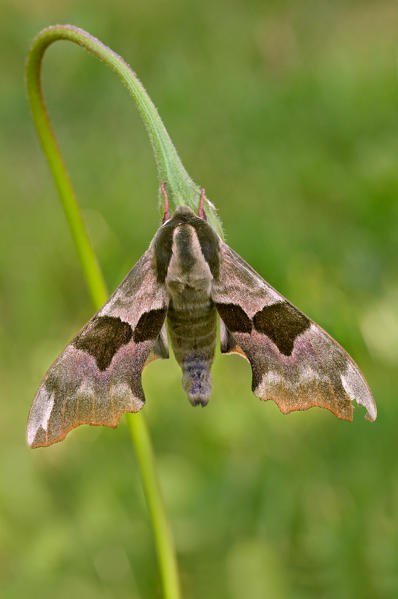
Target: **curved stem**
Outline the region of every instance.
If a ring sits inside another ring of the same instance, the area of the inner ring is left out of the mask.
[[[116,70],[122,79],[132,79],[134,75],[123,60],[84,31],[70,26],[55,26],[42,31],[34,41],[28,57],[26,74],[29,100],[35,126],[59,193],[63,207],[78,254],[94,306],[97,310],[106,300],[108,296],[103,276],[83,222],[78,203],[52,129],[44,101],[41,86],[41,62],[45,50],[50,44],[58,39],[68,39],[81,45],[99,57]],[[159,564],[164,595],[165,599],[180,599],[180,594],[177,565],[173,541],[168,522],[156,473],[154,454],[150,438],[143,415],[127,414],[129,429],[137,453],[141,476],[152,524]],[[156,109],[149,110],[144,100],[140,103],[136,100],[151,132],[154,145],[161,156],[167,133],[161,121],[156,121],[155,117]],[[137,98],[143,97],[147,94],[141,84],[135,80],[137,88]],[[166,159],[162,165],[162,169],[169,167]],[[177,153],[171,160],[179,161]],[[162,130],[156,135],[158,127]]]
[[[40,70],[42,58],[46,48],[54,42],[60,40],[66,40],[76,43],[87,50],[109,66],[119,77],[127,88],[134,100],[148,131],[153,148],[160,181],[165,183],[172,208],[183,205],[187,205],[197,212],[199,204],[201,189],[191,179],[185,169],[161,119],[153,103],[135,73],[123,59],[97,39],[81,29],[70,25],[55,25],[47,28],[40,32],[33,42],[28,58],[27,67],[27,82],[28,92],[36,124],[40,119],[48,121],[40,84]],[[222,227],[213,204],[206,199],[206,213],[208,221],[222,237]],[[54,145],[55,140],[48,139],[50,135],[48,126],[40,127],[39,134],[43,146]],[[52,166],[50,161],[50,168],[56,168],[56,163]]]

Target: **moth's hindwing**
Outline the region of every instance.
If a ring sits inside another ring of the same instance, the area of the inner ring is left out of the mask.
[[[163,284],[158,282],[153,264],[153,257],[151,247],[135,265],[107,302],[92,318],[66,348],[50,368],[37,391],[29,416],[27,428],[27,441],[32,447],[45,446],[62,440],[71,429],[81,424],[116,426],[123,412],[139,412],[145,401],[141,380],[142,369],[153,359],[168,357],[167,342],[164,326],[168,302],[168,296]]]
[[[366,417],[373,422],[377,415],[376,405],[365,380],[358,367],[343,348],[320,327],[303,314],[267,283],[236,253],[226,245],[221,244],[220,278],[213,284],[212,296],[222,321],[221,331],[221,349],[223,353],[236,352],[248,358],[252,368],[252,388],[255,395],[264,400],[273,399],[283,413],[317,406],[326,408],[342,419],[352,420],[353,400],[367,409]]]

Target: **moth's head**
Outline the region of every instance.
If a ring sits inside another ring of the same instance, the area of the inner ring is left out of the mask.
[[[162,226],[159,228],[152,241],[156,263],[157,274],[159,282],[164,282],[168,271],[169,265],[173,252],[173,246],[174,240],[180,249],[183,248],[183,253],[187,256],[191,256],[195,240],[199,243],[194,247],[200,246],[202,254],[209,265],[213,277],[218,278],[218,270],[220,239],[217,233],[200,213],[203,212],[203,199],[199,205],[199,214],[187,206],[178,206],[171,217],[168,211],[168,204],[165,204],[166,210]]]
[[[164,182],[161,185],[161,190],[164,196],[165,210],[163,220],[163,224],[176,217],[188,217],[196,216],[193,210],[187,206],[181,206],[177,207],[173,214],[171,218],[169,207],[167,191],[166,191]],[[205,189],[202,187],[198,211],[198,217],[207,222],[207,219],[204,210]]]

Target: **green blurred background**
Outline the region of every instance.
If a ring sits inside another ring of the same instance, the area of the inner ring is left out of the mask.
[[[154,546],[135,459],[124,419],[117,430],[79,427],[63,443],[47,449],[29,450],[25,442],[25,423],[33,395],[47,367],[93,312],[53,183],[33,129],[24,88],[24,60],[32,38],[43,26],[68,22],[88,30],[123,56],[137,72],[157,106],[189,172],[219,208],[229,244],[274,286],[330,332],[356,359],[372,387],[379,409],[378,421],[370,425],[359,407],[351,425],[318,408],[284,417],[273,402],[263,403],[250,394],[250,366],[237,356],[217,356],[213,371],[214,391],[207,410],[192,409],[183,393],[175,359],[152,364],[143,375],[147,401],[145,411],[154,441],[163,491],[176,540],[184,598],[392,598],[398,596],[398,475],[396,430],[398,422],[398,169],[398,3],[391,1],[250,1],[116,0],[2,1],[0,22],[1,74],[0,115],[1,246],[0,587],[0,597],[139,599],[161,596]],[[131,99],[111,71],[71,43],[58,43],[45,55],[44,84],[50,113],[110,289],[114,288],[147,247],[158,226],[157,181],[150,145]]]

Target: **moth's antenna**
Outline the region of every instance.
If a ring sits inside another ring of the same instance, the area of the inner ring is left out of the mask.
[[[198,213],[199,217],[203,219],[203,220],[207,220],[206,217],[204,210],[205,189],[206,188],[202,188],[201,191],[200,204]]]
[[[165,184],[163,181],[161,184],[161,190],[164,196],[165,207],[165,211],[163,219],[163,224],[170,219],[170,213],[169,208],[168,197],[167,192],[165,188]]]

